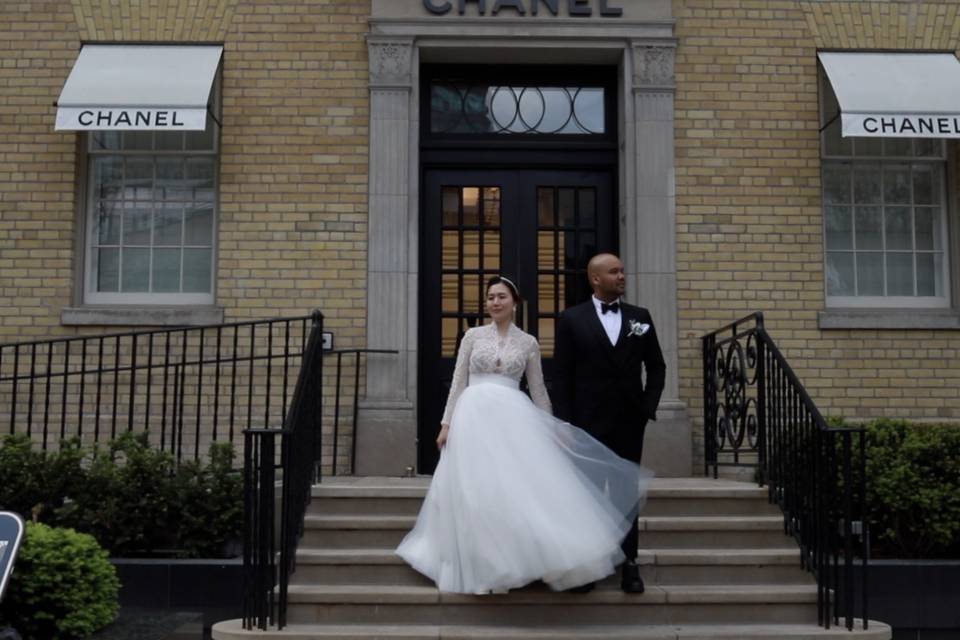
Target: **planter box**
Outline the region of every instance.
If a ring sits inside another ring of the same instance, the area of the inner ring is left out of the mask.
[[[111,558],[112,562],[116,568],[121,585],[119,596],[121,607],[203,613],[203,624],[207,629],[218,620],[241,617],[242,580],[243,563],[241,558],[224,559],[143,559]]]
[[[894,640],[904,639],[917,640],[941,640],[960,638],[960,560],[910,560],[879,559],[871,560],[868,570],[869,617],[890,624],[894,629]],[[860,615],[859,597],[855,608]],[[857,573],[858,580],[860,568],[858,564]]]

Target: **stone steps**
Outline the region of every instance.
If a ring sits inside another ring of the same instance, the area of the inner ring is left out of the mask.
[[[660,516],[639,518],[640,546],[644,548],[702,548],[708,545],[719,548],[782,548],[793,543],[783,532],[783,518],[778,515],[739,515],[735,516]],[[302,546],[329,549],[356,548],[395,548],[414,524],[415,515],[322,515],[314,513],[306,517]]]
[[[644,594],[625,594],[613,585],[586,594],[556,593],[544,587],[528,587],[505,594],[473,595],[442,593],[432,586],[324,585],[292,585],[289,590],[288,620],[292,623],[346,624],[361,621],[379,624],[483,625],[492,623],[511,626],[521,626],[605,624],[624,625],[725,623],[732,624],[745,620],[768,623],[800,623],[816,619],[816,588],[812,585],[672,585],[668,586],[650,585]]]
[[[889,626],[872,622],[869,630],[823,629],[816,625],[816,588],[813,578],[800,567],[800,552],[793,539],[783,534],[782,514],[768,502],[766,490],[750,483],[698,478],[654,480],[639,521],[641,553],[637,559],[648,590],[642,595],[621,593],[617,576],[610,576],[588,594],[555,593],[539,582],[507,593],[480,596],[442,593],[392,552],[413,524],[428,486],[429,478],[333,478],[314,488],[289,592],[288,625],[283,631],[244,632],[236,620],[215,625],[213,637],[222,640],[256,637],[271,640],[341,639],[346,640],[534,639],[625,640],[810,640],[841,637],[850,640],[888,640],[892,635]]]
[[[823,629],[807,625],[774,624],[688,625],[680,627],[669,625],[631,626],[601,625],[581,625],[576,627],[548,626],[534,628],[493,625],[476,626],[444,625],[303,625],[291,624],[281,631],[244,631],[238,621],[217,624],[214,637],[220,640],[245,640],[269,637],[278,640],[550,640],[816,640],[889,640],[891,630],[885,625],[873,624],[865,631],[857,626],[852,634],[844,628]]]
[[[646,549],[640,552],[638,559],[644,581],[649,584],[813,584],[813,578],[799,566],[800,556],[798,548],[744,550],[734,549]],[[297,554],[297,569],[292,580],[292,584],[314,584],[319,583],[335,585],[353,584],[429,586],[431,582],[408,566],[390,549],[308,549],[300,549]],[[615,576],[608,579],[613,585]]]

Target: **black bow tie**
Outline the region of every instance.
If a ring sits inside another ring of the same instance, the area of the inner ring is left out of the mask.
[[[601,315],[608,313],[606,312],[611,312],[615,314],[620,312],[620,306],[619,302],[613,302],[609,304],[603,303],[601,301]]]

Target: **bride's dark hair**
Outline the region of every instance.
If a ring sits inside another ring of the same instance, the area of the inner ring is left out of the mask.
[[[491,287],[496,284],[502,284],[508,288],[515,303],[519,304],[522,300],[517,287],[510,279],[499,275],[497,275],[490,278],[487,282],[486,290],[488,294]]]

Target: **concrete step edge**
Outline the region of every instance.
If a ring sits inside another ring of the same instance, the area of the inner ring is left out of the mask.
[[[638,520],[641,531],[707,531],[711,532],[726,531],[772,531],[783,530],[783,517],[779,515],[749,515],[727,516],[645,516],[641,515]]]
[[[663,566],[670,565],[751,565],[799,565],[800,553],[799,548],[782,548],[778,549],[651,549],[640,550],[637,563],[645,565],[651,564]],[[404,565],[404,561],[390,548],[357,548],[323,549],[306,547],[297,550],[297,563],[316,565],[346,565],[353,564],[376,565]]]
[[[587,594],[556,593],[548,590],[518,590],[507,594],[473,595],[444,593],[430,586],[350,585],[290,585],[288,593],[290,603],[331,604],[437,604],[482,606],[511,605],[553,605],[576,606],[628,604],[633,605],[692,604],[771,604],[816,602],[816,585],[797,585],[763,584],[759,585],[650,585],[644,594],[626,594],[618,589],[600,587]]]
[[[535,640],[556,638],[576,640],[774,640],[826,640],[830,639],[861,640],[890,640],[892,629],[884,623],[870,621],[866,631],[858,624],[851,633],[844,628],[824,629],[813,625],[775,624],[649,626],[623,625],[560,627],[448,626],[426,625],[290,625],[282,630],[254,631],[243,630],[241,620],[229,620],[213,625],[214,640],[237,640],[241,638],[252,638],[284,640],[314,640],[332,638],[343,640],[374,640],[378,638],[396,640],[463,640],[477,638],[521,638]]]

